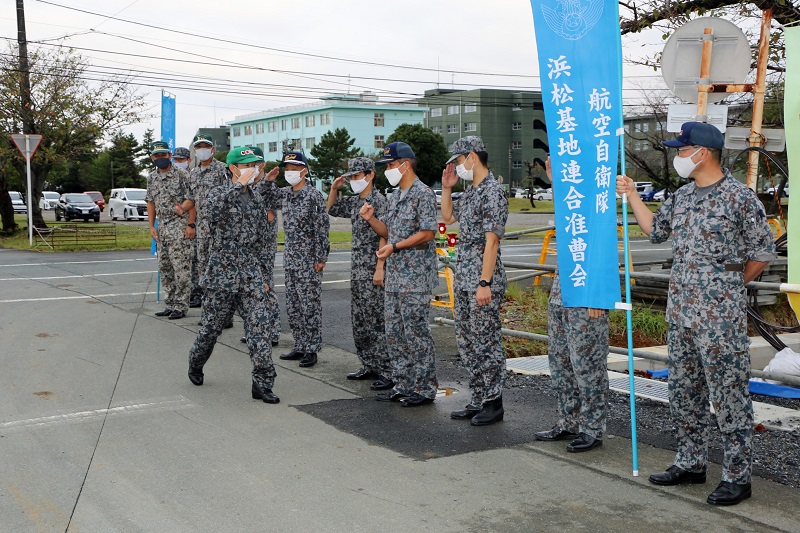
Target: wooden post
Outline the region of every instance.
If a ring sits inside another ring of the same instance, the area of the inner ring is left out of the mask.
[[[772,9],[764,9],[762,13],[761,31],[760,35],[756,82],[753,92],[754,96],[750,142],[750,146],[763,146],[761,131],[763,118],[764,99],[766,87],[766,70],[768,61],[769,43],[769,37],[772,18]],[[751,151],[749,155],[749,160],[747,176],[747,186],[755,192],[757,185],[759,158],[759,152]]]
[[[707,106],[708,92],[711,85],[710,75],[713,38],[713,28],[704,28],[701,64],[698,88],[697,121],[707,122]]]

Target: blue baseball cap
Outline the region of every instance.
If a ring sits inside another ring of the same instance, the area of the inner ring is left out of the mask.
[[[292,151],[284,154],[283,158],[279,166],[282,167],[288,164],[292,164],[301,165],[308,167],[308,164],[305,155],[300,151]]]
[[[720,130],[711,124],[699,122],[687,122],[681,125],[681,131],[678,137],[672,140],[662,141],[663,145],[668,147],[677,148],[688,146],[699,146],[717,150],[721,150],[724,146],[724,138]]]
[[[387,163],[401,159],[417,159],[413,151],[409,145],[403,142],[393,142],[385,146],[382,158],[374,164],[378,166],[386,165]]]

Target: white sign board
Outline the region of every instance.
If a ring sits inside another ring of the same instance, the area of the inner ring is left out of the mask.
[[[13,141],[22,154],[26,159],[30,159],[33,155],[38,147],[42,139],[42,135],[34,134],[24,135],[26,134],[12,134],[11,136]]]
[[[750,140],[751,132],[749,128],[741,127],[730,127],[725,133],[725,149],[742,150],[750,146]],[[785,131],[782,129],[765,129],[760,130],[767,142],[761,147],[770,152],[783,152],[786,147]]]
[[[711,105],[707,106],[706,115],[705,120],[698,120],[697,113],[697,105],[691,104],[671,104],[668,106],[667,129],[668,132],[679,133],[683,123],[688,122],[699,121],[706,122],[715,126],[724,134],[727,126],[728,105]]]

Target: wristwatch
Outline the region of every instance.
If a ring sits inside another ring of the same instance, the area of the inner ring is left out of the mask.
[[[392,245],[393,253],[397,253],[398,251],[397,243],[392,243]]]
[[[196,228],[196,224],[194,223],[189,223],[188,222],[187,227],[194,229]]]
[[[481,279],[479,282],[479,286],[482,287],[486,287],[491,286],[491,281],[492,280],[488,281]]]

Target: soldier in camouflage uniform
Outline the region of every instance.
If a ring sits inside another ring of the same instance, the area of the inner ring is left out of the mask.
[[[264,195],[273,194],[281,201],[285,239],[284,263],[287,313],[294,340],[294,350],[279,357],[283,360],[300,360],[299,367],[313,367],[317,362],[317,353],[322,346],[321,327],[321,288],[323,271],[330,250],[328,233],[331,221],[325,208],[325,198],[307,181],[308,165],[303,152],[293,151],[285,154],[280,166],[285,168],[285,177],[290,186],[278,189],[271,183],[264,190]]]
[[[562,303],[559,274],[557,270],[551,288],[548,306],[548,357],[552,383],[557,393],[559,420],[552,429],[535,433],[535,439],[541,441],[554,441],[572,439],[566,448],[568,452],[585,452],[600,446],[606,430],[609,385],[607,367],[609,336],[609,316],[607,310],[581,307],[564,307]],[[549,157],[546,162],[547,177],[553,182]]]
[[[181,205],[188,197],[188,172],[172,165],[169,145],[162,141],[155,141],[150,146],[151,158],[156,168],[148,175],[146,198],[151,236],[158,242],[158,260],[162,283],[166,295],[164,299],[166,309],[155,314],[174,320],[186,317],[191,288],[191,258],[192,240],[195,236],[194,213],[181,210]],[[155,217],[158,217],[158,228],[155,227]]]
[[[331,216],[352,219],[351,287],[351,314],[354,342],[362,368],[346,376],[349,380],[377,379],[372,386],[372,390],[383,390],[391,387],[391,369],[386,349],[384,322],[384,259],[377,259],[376,252],[386,243],[359,214],[362,206],[367,203],[373,207],[375,218],[384,219],[388,209],[388,201],[374,186],[375,164],[370,158],[358,157],[348,160],[348,171],[333,182],[326,205]],[[337,199],[338,192],[348,179],[353,195]]]
[[[414,407],[433,403],[439,385],[436,376],[434,345],[429,325],[430,301],[434,288],[438,285],[437,262],[433,239],[438,226],[436,218],[436,199],[433,191],[416,176],[416,156],[407,143],[395,142],[385,146],[383,158],[376,163],[387,166],[385,174],[390,185],[400,187],[391,197],[389,210],[383,221],[374,216],[375,208],[369,204],[362,206],[360,213],[376,232],[388,241],[378,252],[377,257],[386,259],[385,288],[385,322],[386,340],[393,371],[392,379],[394,386],[390,391],[376,395],[378,401],[400,401],[404,407]]]
[[[632,180],[625,175],[617,178],[617,193],[626,193],[638,223],[654,244],[673,236],[673,262],[669,287],[667,309],[669,360],[669,394],[672,414],[676,427],[677,451],[674,463],[667,471],[651,475],[649,480],[655,484],[705,483],[706,479],[708,426],[711,421],[709,402],[714,406],[717,424],[722,435],[724,452],[722,482],[707,498],[708,504],[735,505],[751,496],[753,410],[749,391],[750,361],[746,322],[746,295],[744,284],[755,279],[775,256],[772,237],[763,206],[754,192],[733,178],[728,170],[720,167],[720,155],[724,142],[722,134],[712,125],[696,122],[684,123],[679,137],[662,144],[679,149],[672,163],[681,177],[695,179],[665,201],[653,215],[639,198]]]
[[[451,148],[452,157],[448,161],[442,175],[442,213],[444,222],[450,224],[459,221],[459,252],[455,270],[454,303],[457,342],[461,360],[470,375],[471,402],[465,408],[451,413],[453,419],[471,420],[473,426],[489,425],[502,420],[504,416],[502,393],[505,380],[506,360],[501,337],[500,309],[507,285],[506,275],[500,258],[499,243],[504,234],[508,213],[508,200],[504,190],[488,168],[488,154],[481,137],[467,136],[456,141]],[[454,204],[451,197],[452,188],[460,177],[469,185],[461,198]]]
[[[199,278],[205,270],[208,261],[209,233],[210,229],[207,221],[203,214],[204,204],[211,190],[230,181],[225,164],[213,157],[215,149],[213,138],[207,134],[201,133],[193,138],[192,144],[199,164],[191,169],[189,184],[191,205],[186,206],[196,210],[197,226],[197,234],[195,246],[195,254],[193,262],[193,282],[192,299],[196,304],[202,295],[202,290],[199,284]]]
[[[267,207],[262,196],[253,190],[254,181],[260,177],[261,168],[256,168],[259,159],[248,146],[230,150],[227,159],[233,178],[231,182],[214,188],[207,197],[204,211],[209,225],[209,260],[201,279],[204,295],[203,324],[189,355],[189,380],[196,385],[202,385],[204,381],[203,367],[210,357],[217,339],[233,307],[243,317],[250,357],[253,364],[251,397],[274,405],[280,401],[272,391],[276,374],[271,355],[270,332],[272,326],[268,309],[270,294],[273,290],[271,274],[263,269],[263,252],[265,245]],[[265,178],[274,180],[279,172],[275,169]]]

